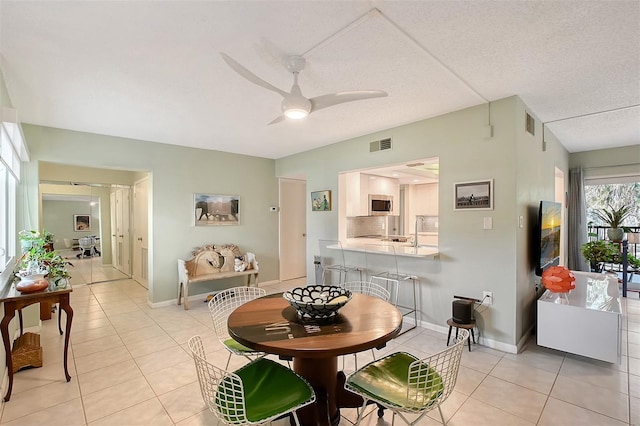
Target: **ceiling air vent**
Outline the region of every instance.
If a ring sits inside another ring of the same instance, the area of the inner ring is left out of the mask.
[[[529,113],[525,112],[526,116],[525,128],[527,132],[531,134],[531,135],[535,135],[535,120]]]
[[[375,152],[379,151],[390,150],[392,147],[392,142],[391,138],[387,138],[377,141],[370,142],[370,152]]]

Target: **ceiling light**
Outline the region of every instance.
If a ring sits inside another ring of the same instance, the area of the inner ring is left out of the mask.
[[[311,109],[311,104],[309,100],[297,94],[290,95],[292,96],[284,98],[281,105],[283,113],[287,118],[296,119],[301,119],[306,117],[310,113]]]
[[[301,119],[307,116],[308,112],[304,110],[300,109],[289,109],[285,111],[284,110],[284,115],[289,118],[294,119]]]
[[[416,183],[421,182],[421,180],[419,179],[414,179],[413,182]]]

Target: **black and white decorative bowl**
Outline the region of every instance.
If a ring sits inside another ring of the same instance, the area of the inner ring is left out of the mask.
[[[300,319],[325,319],[334,317],[339,309],[351,300],[352,296],[351,291],[337,286],[321,285],[312,285],[305,287],[298,287],[284,293],[283,296],[296,310]]]

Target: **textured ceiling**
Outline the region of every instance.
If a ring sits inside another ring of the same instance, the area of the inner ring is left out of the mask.
[[[0,1],[0,63],[11,99],[23,122],[68,129],[275,158],[517,94],[571,152],[640,144],[640,1],[456,1],[116,1]],[[314,112],[304,120],[266,125],[280,114],[281,96],[244,80],[224,63],[218,52],[224,52],[273,85],[288,91],[293,79],[283,65],[286,55],[304,54],[308,63],[299,80],[304,96],[311,97],[339,91],[364,89],[385,90],[390,96],[339,105]]]

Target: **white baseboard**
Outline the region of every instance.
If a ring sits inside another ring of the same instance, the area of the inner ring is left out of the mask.
[[[177,297],[176,299],[172,299],[160,302],[156,302],[154,303],[148,300],[147,301],[147,305],[153,309],[158,308],[169,306],[177,304]],[[202,302],[202,297],[212,293],[210,292],[208,293],[201,293],[189,296],[189,302]],[[278,280],[270,280],[272,281],[260,282],[258,283],[258,287],[278,284],[281,282]]]
[[[517,346],[498,341],[481,336],[476,336],[476,342],[481,345],[504,352],[510,353],[517,354],[519,350],[526,341],[527,333],[521,340]],[[432,330],[441,333],[448,335],[449,327],[422,321],[420,321],[420,327]]]

